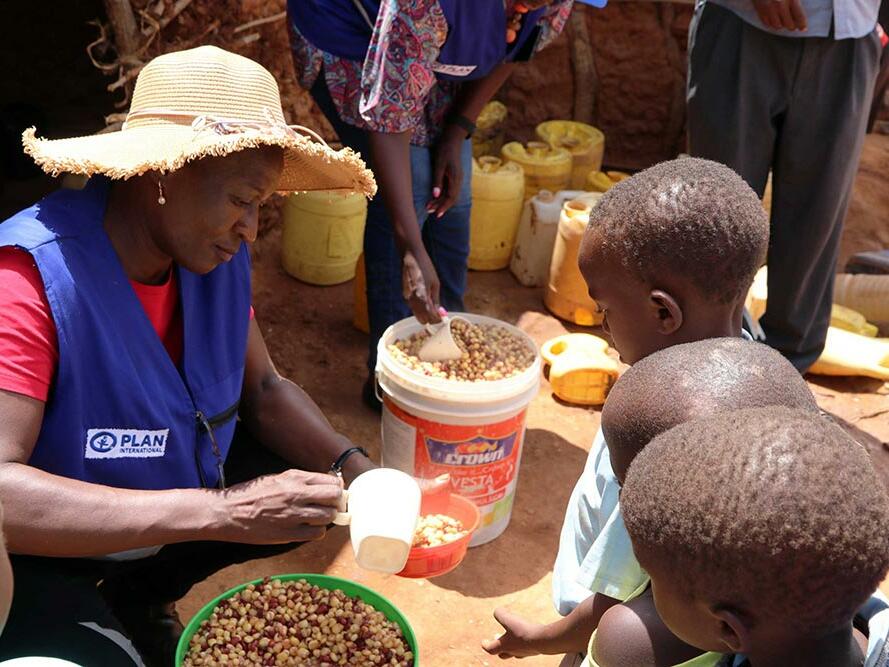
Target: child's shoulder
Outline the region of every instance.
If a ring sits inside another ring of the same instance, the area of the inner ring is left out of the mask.
[[[603,615],[592,638],[589,653],[592,657],[590,663],[599,667],[636,667],[643,664],[668,664],[680,667],[716,667],[724,656],[714,653],[703,653],[679,640],[665,625],[656,611],[650,587],[641,594],[621,604],[611,607]]]

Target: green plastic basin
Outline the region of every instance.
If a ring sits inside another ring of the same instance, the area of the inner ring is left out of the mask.
[[[388,619],[396,623],[401,629],[407,643],[414,656],[414,666],[420,665],[416,637],[407,619],[388,599],[368,588],[355,582],[337,577],[318,574],[285,574],[272,576],[269,578],[284,581],[304,580],[313,585],[330,590],[338,589],[348,596],[360,599],[382,613]],[[251,584],[257,585],[262,583],[263,577],[229,589],[201,608],[186,626],[177,646],[176,657],[176,666],[181,666],[187,653],[192,636],[196,633],[203,621],[209,619],[214,609],[221,601],[231,597]]]

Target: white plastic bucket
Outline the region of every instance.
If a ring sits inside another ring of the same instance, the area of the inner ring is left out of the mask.
[[[427,376],[396,361],[389,352],[388,345],[422,330],[423,326],[414,318],[408,318],[388,327],[378,345],[377,378],[383,393],[382,442],[382,464],[408,473],[422,480],[449,473],[454,491],[474,502],[481,512],[481,522],[469,546],[474,546],[494,540],[506,529],[511,515],[523,445],[527,407],[538,392],[541,370],[540,355],[532,339],[516,327],[495,319],[474,314],[452,313],[477,324],[494,324],[505,328],[528,344],[536,353],[534,363],[519,375],[496,381],[461,382]]]

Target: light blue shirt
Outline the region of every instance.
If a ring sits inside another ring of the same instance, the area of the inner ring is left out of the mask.
[[[861,617],[868,623],[868,642],[865,656],[864,667],[889,667],[889,599],[878,589],[856,614]],[[732,667],[742,667],[749,664],[744,655],[738,655],[733,660]]]
[[[807,30],[802,32],[786,30],[777,31],[766,27],[760,20],[754,8],[752,0],[698,0],[699,5],[705,2],[712,2],[731,11],[748,23],[764,31],[777,35],[788,37],[829,37],[832,20],[834,25],[834,39],[860,38],[870,33],[876,26],[880,0],[800,0],[807,17]]]
[[[620,486],[611,468],[609,454],[601,428],[597,432],[589,453],[584,470],[577,483],[570,498],[561,532],[559,549],[553,572],[553,601],[559,613],[566,616],[581,602],[596,592],[621,600],[628,598],[647,578],[633,554],[632,545],[624,524],[619,505]]]
[[[634,556],[631,542],[621,514],[619,502],[620,486],[611,467],[608,449],[600,426],[593,441],[584,469],[570,497],[560,536],[559,551],[554,565],[552,590],[554,605],[560,614],[566,615],[592,594],[598,593],[620,600],[625,600],[649,578]],[[740,338],[752,340],[751,335],[742,328]]]
[[[864,667],[886,667],[889,663],[889,599],[878,589],[870,599],[858,613],[868,621],[868,644]]]

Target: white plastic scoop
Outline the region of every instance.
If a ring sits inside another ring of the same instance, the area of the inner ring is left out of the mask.
[[[451,323],[458,320],[468,323],[464,318],[444,316],[440,324],[435,325],[427,324],[426,328],[431,335],[421,347],[418,353],[419,360],[426,362],[437,362],[455,360],[461,358],[463,352],[457,344],[451,331]]]

